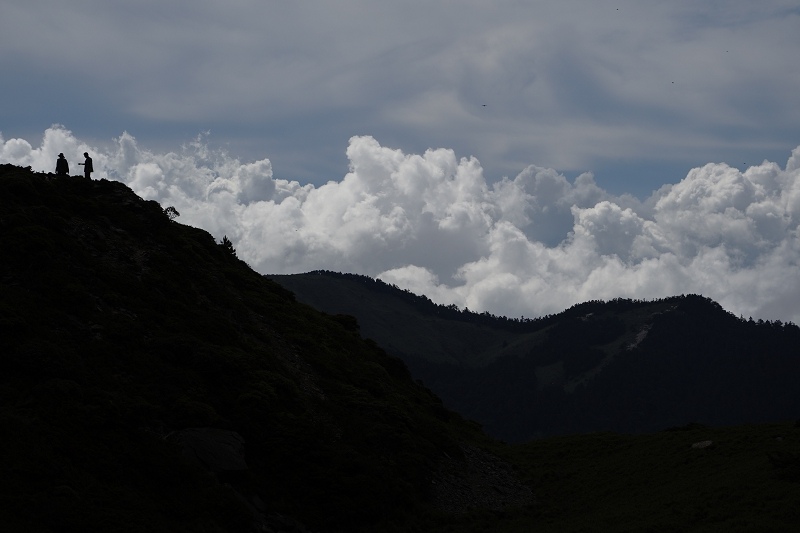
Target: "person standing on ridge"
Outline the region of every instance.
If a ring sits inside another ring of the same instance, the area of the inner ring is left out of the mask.
[[[91,174],[93,171],[93,167],[92,160],[87,151],[84,153],[85,159],[85,163],[79,163],[79,165],[84,165],[84,174],[87,179],[91,179]]]
[[[64,153],[59,153],[56,166],[56,174],[60,176],[65,176],[69,175],[69,167],[68,162],[65,158]]]

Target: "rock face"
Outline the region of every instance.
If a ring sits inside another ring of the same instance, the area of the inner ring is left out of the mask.
[[[183,454],[187,459],[199,461],[207,470],[216,473],[244,470],[248,468],[245,460],[244,447],[244,440],[242,436],[233,431],[211,428],[188,428],[175,431],[168,435],[166,439],[181,445]]]

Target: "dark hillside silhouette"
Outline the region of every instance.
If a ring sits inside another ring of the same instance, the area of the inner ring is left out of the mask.
[[[3,164],[0,168],[0,245],[5,253],[0,265],[0,458],[0,522],[4,531],[373,531],[432,516],[453,505],[455,490],[434,493],[431,489],[445,457],[455,473],[467,468],[471,457],[463,453],[491,443],[482,433],[445,408],[431,392],[413,381],[403,362],[360,338],[348,320],[323,314],[294,301],[293,294],[251,270],[237,255],[229,238],[220,243],[204,231],[177,223],[169,210],[140,198],[120,182],[67,177],[52,180],[26,169]],[[470,493],[477,505],[497,509],[530,502],[530,489],[509,478],[500,479],[488,472],[508,496],[498,500],[494,489]]]

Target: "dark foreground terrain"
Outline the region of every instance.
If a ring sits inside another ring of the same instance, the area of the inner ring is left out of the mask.
[[[322,313],[295,301],[294,294],[253,271],[237,258],[233,242],[218,243],[206,232],[177,223],[174,211],[137,197],[122,183],[53,177],[8,165],[0,166],[0,478],[0,530],[12,532],[105,531],[235,532],[421,531],[792,531],[800,518],[800,432],[793,423],[725,428],[688,427],[636,436],[608,433],[543,439],[512,446],[487,438],[474,423],[445,408],[437,396],[413,379],[403,362],[361,337],[354,317]]]

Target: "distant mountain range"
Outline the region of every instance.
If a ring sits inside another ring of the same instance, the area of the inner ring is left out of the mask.
[[[619,300],[582,302],[559,314],[533,319],[510,319],[437,305],[428,299],[368,277],[324,271],[269,277],[294,293],[297,299],[327,313],[351,315],[357,320],[362,334],[406,362],[415,378],[420,379],[444,400],[445,406],[481,423],[492,436],[517,443],[541,436],[609,430],[633,433],[648,432],[691,423],[726,425],[800,418],[800,329],[795,324],[737,318],[712,301],[697,295],[684,295],[652,301]]]

